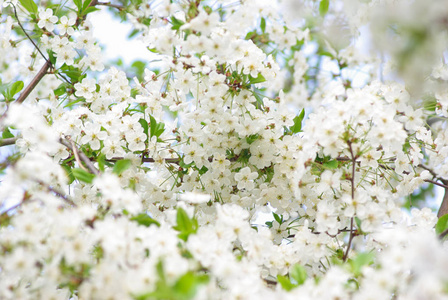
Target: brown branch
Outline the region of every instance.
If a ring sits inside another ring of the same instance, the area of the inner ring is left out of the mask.
[[[72,146],[72,150],[74,154],[75,160],[79,163],[77,164],[81,167],[80,168],[88,172],[88,170],[83,166],[81,161],[79,157],[78,149],[76,147],[75,143],[71,140],[69,140],[69,141]]]
[[[437,215],[438,217],[439,218],[446,214],[448,214],[448,187],[445,187],[445,190],[443,199]],[[448,186],[448,180],[442,180],[442,179],[440,180],[444,183],[443,184]]]
[[[439,186],[443,188],[448,189],[448,186],[446,185],[433,180],[432,180],[427,179],[423,181],[430,183],[431,183],[435,185]]]
[[[16,144],[14,143],[16,142],[18,138],[16,137],[12,138],[10,138],[0,139],[0,147],[5,146]]]
[[[66,139],[60,139],[59,142],[71,150],[73,153],[78,153],[80,160],[85,163],[88,169],[92,174],[99,175],[100,173],[94,166],[90,159],[81,151],[79,151],[74,144],[71,143],[71,139],[67,136]],[[76,154],[75,155],[76,158]]]
[[[42,181],[38,179],[34,179],[36,182],[43,186],[49,191],[53,193],[57,196],[59,197],[69,204],[75,207],[77,207],[76,203],[68,196],[59,191]]]
[[[52,66],[48,59],[33,79],[24,90],[17,99],[16,102],[20,104],[21,103],[25,100],[37,85],[40,81],[47,73],[47,72],[50,68]]]
[[[20,95],[16,101],[18,104],[23,103],[23,102],[29,95],[37,85],[43,77],[47,74],[49,69],[53,67],[53,66],[49,60],[43,54],[31,38],[26,32],[22,26],[18,18],[16,11],[15,6],[13,6],[18,23],[24,33],[34,46],[37,50],[43,57],[46,61],[45,63],[33,79],[23,91]],[[92,0],[88,7],[95,6],[98,2],[97,0]],[[68,82],[70,82],[62,76],[61,77]]]
[[[125,7],[118,5],[113,4],[109,2],[97,2],[96,5],[106,6],[118,9],[120,11],[124,10],[125,8]]]
[[[353,201],[355,197],[355,180],[356,162],[356,158],[353,152],[352,145],[351,141],[347,141],[348,144],[350,152],[352,164],[352,172],[350,181],[351,183],[351,197]],[[350,226],[350,233],[349,240],[346,251],[343,256],[343,260],[344,262],[347,260],[348,256],[354,236],[353,228],[354,226],[354,217],[351,217]]]
[[[164,158],[163,161],[167,163],[179,164],[179,163],[181,159],[179,158]],[[144,157],[140,160],[143,162],[155,163],[157,160],[153,158],[148,158]],[[123,157],[113,157],[112,159],[106,160],[112,162],[124,159]],[[208,159],[209,162],[212,162],[214,158],[210,157]],[[232,159],[229,161],[236,161],[236,159]]]
[[[443,239],[447,234],[448,236],[448,229],[446,229],[446,230],[442,232],[439,236],[440,239]]]
[[[31,42],[36,49],[45,60],[51,64],[49,61],[41,51],[35,43],[27,33],[21,23],[18,17],[15,5],[13,3],[12,5],[14,12],[16,18],[19,25],[19,26],[22,30],[26,36]]]
[[[0,217],[6,215],[11,211],[17,208],[24,203],[22,202],[20,202],[10,207],[4,211],[0,214]]]

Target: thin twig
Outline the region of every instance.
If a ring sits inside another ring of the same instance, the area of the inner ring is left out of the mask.
[[[80,160],[86,164],[89,171],[92,173],[96,175],[99,175],[100,173],[94,166],[90,159],[81,151],[78,150],[74,144],[74,142],[72,146],[71,141],[72,140],[68,137],[65,138],[67,139],[60,139],[59,142],[71,150],[75,153],[77,152],[79,156]],[[76,153],[75,156],[76,158]]]
[[[40,81],[47,73],[48,69],[51,67],[51,63],[47,60],[45,63],[33,79],[24,90],[17,99],[15,103],[21,103],[25,100]]]
[[[433,180],[425,179],[427,180],[423,180],[426,182],[431,183],[435,185],[439,186],[443,188],[448,189],[448,185],[443,184]]]
[[[14,138],[10,138],[0,139],[0,147],[5,146],[11,145],[15,144],[18,138],[16,137],[12,137]]]
[[[51,62],[48,60],[35,43],[27,33],[21,23],[18,17],[15,5],[11,3],[13,7],[15,16],[19,25],[24,33],[27,37],[29,39],[40,54],[46,61],[46,62],[50,64],[51,67]]]
[[[75,145],[75,143],[71,140],[68,141],[70,142],[72,146],[72,150],[74,154],[75,159],[78,163],[78,164],[80,167],[82,169],[88,172],[89,172],[87,168],[84,167],[79,157],[78,150]]]
[[[68,196],[59,191],[42,181],[37,179],[34,179],[35,181],[46,188],[47,188],[47,190],[53,193],[57,196],[59,197],[69,204],[75,207],[77,207],[76,203]]]
[[[352,173],[350,181],[351,183],[351,197],[353,201],[355,197],[355,175],[356,167],[355,162],[356,164],[356,158],[353,152],[351,141],[348,141],[348,144],[350,152],[352,164]],[[348,245],[345,253],[343,257],[343,261],[345,262],[347,260],[348,256],[351,246],[354,235],[353,229],[354,223],[354,217],[351,217],[350,226],[350,233]]]
[[[106,6],[118,9],[120,11],[124,10],[125,8],[122,6],[110,3],[111,2],[97,2],[96,5]]]
[[[355,218],[351,217],[350,229],[350,233],[348,245],[345,253],[343,257],[343,261],[345,262],[347,260],[348,256],[351,246],[354,235],[353,228],[354,225],[353,224],[354,219]]]
[[[22,201],[10,207],[6,210],[1,213],[0,216],[6,215],[7,214],[11,211],[17,208],[22,204],[24,203]]]

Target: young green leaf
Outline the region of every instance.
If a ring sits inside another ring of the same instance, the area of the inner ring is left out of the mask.
[[[58,86],[59,87],[54,90],[53,91],[55,95],[56,96],[60,96],[66,93],[67,87],[66,83],[62,83]]]
[[[260,23],[260,27],[262,31],[262,33],[265,33],[266,27],[266,21],[264,17],[262,17]]]
[[[300,132],[302,128],[302,122],[305,115],[305,111],[303,108],[302,110],[298,116],[297,116],[293,119],[294,123],[295,124],[291,126],[290,129],[293,134]]]
[[[290,272],[290,277],[296,281],[298,285],[301,285],[306,281],[307,277],[307,273],[304,267],[299,264],[297,264],[293,266]]]
[[[160,137],[160,135],[164,132],[165,128],[165,124],[161,122],[159,124],[155,119],[155,118],[150,115],[150,136],[153,137],[153,136]]]
[[[88,183],[92,183],[94,178],[95,178],[95,175],[88,172],[80,168],[76,168],[72,170],[72,172],[73,176],[80,181]]]
[[[261,83],[266,81],[266,80],[262,74],[260,72],[256,78],[251,76],[250,74],[249,77],[249,83],[252,84]]]
[[[118,175],[122,174],[122,173],[130,167],[132,163],[131,162],[129,159],[124,159],[116,161],[116,162],[113,169],[113,173],[117,174]]]
[[[321,0],[321,1],[319,5],[319,12],[320,16],[324,17],[328,11],[329,7],[329,0]]]
[[[323,164],[324,167],[328,169],[336,169],[338,166],[338,161],[336,160],[332,160],[328,161],[324,163]]]
[[[177,225],[173,228],[178,231],[179,231],[179,238],[180,238],[185,241],[187,240],[189,235],[197,232],[198,227],[198,223],[196,219],[194,217],[190,218],[187,213],[183,208],[179,207],[177,210]]]
[[[297,286],[293,284],[288,277],[280,275],[277,275],[277,279],[278,283],[280,283],[281,286],[284,290],[289,291],[296,287]]]
[[[275,213],[273,213],[274,219],[280,224],[282,224],[283,220],[283,216],[279,215]]]
[[[354,258],[349,260],[349,265],[350,263],[351,270],[355,276],[357,276],[361,275],[361,271],[363,266],[369,265],[373,263],[374,261],[375,253],[373,252],[363,252],[365,253],[360,253],[355,256]]]
[[[82,11],[82,0],[73,0],[73,1],[78,9],[78,12]]]
[[[140,225],[148,227],[153,224],[154,224],[158,227],[160,227],[160,223],[154,219],[149,216],[149,215],[145,213],[142,213],[129,219],[135,221]]]
[[[180,277],[176,282],[173,287],[175,293],[184,299],[192,299],[196,293],[198,286],[202,284],[207,283],[209,279],[207,275],[202,275],[194,273],[190,271]]]
[[[23,89],[24,85],[23,81],[18,81],[14,83],[13,83],[10,89],[10,96],[11,98],[16,94],[18,93]]]
[[[436,234],[439,235],[443,233],[444,231],[448,229],[448,214],[446,214],[444,215],[438,219],[438,221],[435,227]]]
[[[139,123],[140,123],[143,129],[145,134],[147,137],[148,140],[149,136],[149,127],[148,123],[145,119],[141,118],[140,120],[139,118]]]
[[[100,10],[100,9],[96,7],[91,6],[86,8],[82,11],[82,12],[81,16],[84,16],[92,12]]]
[[[36,14],[38,10],[38,8],[36,4],[33,0],[19,0],[19,1],[24,8],[32,14]]]
[[[14,135],[11,133],[9,128],[7,126],[2,133],[2,137],[3,139],[10,138],[14,138]]]
[[[174,30],[179,30],[182,25],[184,25],[184,22],[178,19],[173,16],[171,18],[171,22],[172,26],[171,29]]]

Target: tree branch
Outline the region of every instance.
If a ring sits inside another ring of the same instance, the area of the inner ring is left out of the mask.
[[[47,73],[48,69],[52,66],[48,59],[33,79],[24,90],[17,99],[15,103],[23,103],[23,102],[37,85],[40,81]]]
[[[446,180],[440,179],[445,186],[444,196],[440,207],[437,215],[438,217],[439,218],[446,214],[448,214],[448,180]]]
[[[66,137],[66,139],[60,139],[59,142],[68,148],[75,153],[75,159],[77,154],[78,154],[81,161],[85,163],[87,167],[90,172],[96,175],[99,175],[100,173],[94,166],[90,159],[81,151],[79,151],[69,137]],[[83,167],[82,166],[79,161],[78,163],[79,163],[81,168]]]
[[[109,2],[97,2],[96,5],[106,6],[118,9],[120,11],[124,10],[125,8],[125,7],[118,5],[113,4]]]
[[[38,47],[35,43],[27,33],[23,27],[18,17],[15,5],[11,3],[14,11],[15,16],[20,27],[26,36],[31,42],[36,49],[40,54],[46,61],[47,62],[51,64],[51,63],[45,56]]]
[[[351,197],[353,201],[355,197],[355,180],[356,162],[356,158],[353,152],[352,145],[351,141],[347,141],[348,144],[350,152],[352,165],[352,172],[350,181],[351,183]],[[354,235],[353,229],[354,225],[354,217],[351,217],[350,226],[350,233],[349,240],[346,251],[343,256],[343,260],[344,262],[347,260],[348,256],[351,246]]]
[[[16,142],[18,138],[16,137],[12,138],[10,138],[0,139],[0,147],[11,145],[15,144],[15,142]]]
[[[49,191],[53,193],[57,196],[59,197],[69,204],[75,207],[77,207],[76,203],[68,196],[59,191],[42,181],[37,179],[35,179],[36,182],[43,186]]]

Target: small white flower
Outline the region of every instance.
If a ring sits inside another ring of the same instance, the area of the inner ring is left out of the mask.
[[[206,203],[209,201],[210,201],[211,197],[210,195],[202,194],[194,192],[187,192],[185,193],[180,195],[180,200],[188,202],[193,204],[197,204]]]
[[[52,32],[54,29],[54,24],[58,21],[58,17],[57,16],[53,16],[53,10],[49,8],[48,7],[45,11],[43,10],[42,9],[39,13],[39,19],[38,26],[39,28],[43,28],[45,27],[48,31]]]

